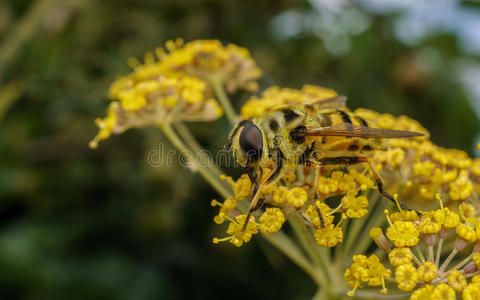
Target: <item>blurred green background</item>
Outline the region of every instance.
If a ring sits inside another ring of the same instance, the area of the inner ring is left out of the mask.
[[[229,244],[212,245],[212,236],[223,236],[225,227],[215,225],[211,219],[217,211],[208,204],[217,195],[201,178],[178,166],[153,168],[147,164],[147,154],[165,141],[157,129],[132,130],[101,143],[98,150],[88,149],[88,142],[97,132],[93,119],[105,115],[107,88],[117,75],[129,72],[126,62],[129,57],[141,57],[169,39],[181,37],[187,40],[211,38],[247,47],[265,74],[260,83],[262,90],[272,85],[299,88],[304,84],[318,84],[348,95],[350,108],[364,107],[394,114],[405,114],[418,120],[431,131],[433,141],[443,146],[461,149],[475,156],[474,143],[480,139],[480,3],[476,1],[326,0],[259,0],[255,1],[189,0],[96,1],[92,0],[0,0],[0,298],[5,299],[205,299],[219,298],[248,299],[252,298],[309,299],[316,290],[311,280],[280,254],[259,239],[238,249]],[[228,122],[224,118],[214,124],[195,124],[194,132],[206,148],[216,152],[223,145],[229,130]],[[238,109],[249,96],[246,92],[232,96]],[[239,174],[233,168],[228,174]]]

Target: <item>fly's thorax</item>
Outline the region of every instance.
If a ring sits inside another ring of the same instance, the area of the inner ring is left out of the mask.
[[[298,164],[299,158],[305,150],[307,146],[303,141],[292,140],[291,132],[297,128],[304,126],[308,115],[303,111],[295,107],[291,108],[279,109],[265,113],[255,119],[254,119],[262,129],[266,137],[270,158],[275,159],[278,151],[280,151],[283,160],[287,165],[292,166]]]

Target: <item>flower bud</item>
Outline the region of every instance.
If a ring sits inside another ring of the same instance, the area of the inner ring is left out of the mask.
[[[389,252],[391,246],[389,241],[385,236],[382,231],[381,228],[377,227],[373,227],[369,232],[370,237],[372,238],[379,248],[387,252]]]

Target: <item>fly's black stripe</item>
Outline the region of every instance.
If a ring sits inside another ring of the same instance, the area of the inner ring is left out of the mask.
[[[348,114],[345,112],[341,110],[337,109],[337,111],[342,118],[345,123],[352,124],[352,122]]]
[[[279,129],[279,125],[277,121],[275,120],[270,120],[269,124],[269,128],[273,131],[275,132]]]
[[[357,120],[361,123],[361,125],[365,127],[369,127],[369,126],[366,120],[363,118],[359,116],[356,116]]]
[[[362,147],[362,151],[372,151],[373,150],[371,146],[370,145],[366,145]]]
[[[294,112],[293,110],[289,109],[286,109],[282,110],[284,118],[287,123],[295,119],[300,116],[300,115]]]
[[[323,136],[321,142],[322,144],[326,144],[326,136]]]
[[[346,149],[349,151],[355,151],[359,149],[359,146],[356,144],[352,144]]]
[[[305,137],[301,134],[304,134],[306,131],[306,127],[304,126],[298,126],[291,130],[289,134],[290,139],[298,144],[301,144],[305,142]]]
[[[280,174],[282,170],[283,166],[284,155],[282,151],[281,150],[277,148],[277,158],[275,171],[273,172],[267,180],[267,182],[271,182],[277,178]]]
[[[347,164],[345,165],[355,164],[360,162],[364,162],[366,160],[362,157],[329,157],[327,158],[322,158],[320,159],[320,163],[326,165],[338,165]]]

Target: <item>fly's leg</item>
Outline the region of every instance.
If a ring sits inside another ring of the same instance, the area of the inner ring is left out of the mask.
[[[319,163],[326,165],[350,165],[360,163],[368,163],[369,167],[374,178],[379,192],[385,197],[397,205],[401,208],[407,210],[413,210],[400,203],[398,200],[397,200],[390,194],[384,190],[384,185],[383,180],[380,175],[378,171],[373,164],[369,158],[365,157],[330,157],[324,158],[319,159]]]
[[[259,177],[255,169],[254,168],[250,168],[247,170],[247,174],[252,184],[251,195],[255,195],[257,192],[259,188],[259,181],[258,183]]]
[[[379,192],[388,199],[397,205],[402,209],[408,210],[412,210],[399,202],[397,198],[396,200],[391,194],[384,190],[384,183],[382,178],[378,171],[371,160],[365,157],[364,159],[368,164],[376,183]]]
[[[284,156],[280,149],[277,149],[277,157],[275,170],[273,172],[267,179],[259,185],[250,204],[245,222],[242,227],[242,231],[245,231],[246,228],[251,215],[253,212],[261,208],[264,202],[264,198],[260,198],[260,192],[264,186],[273,182],[278,179],[283,172],[284,168],[283,162]],[[252,182],[254,185],[256,184]]]
[[[320,167],[319,165],[315,167],[315,171],[314,188],[314,199],[316,202],[319,198],[319,190],[318,192],[319,181],[321,166]],[[325,226],[325,223],[321,212],[315,202],[314,205],[314,206],[318,214],[321,224],[322,228],[326,227]]]

